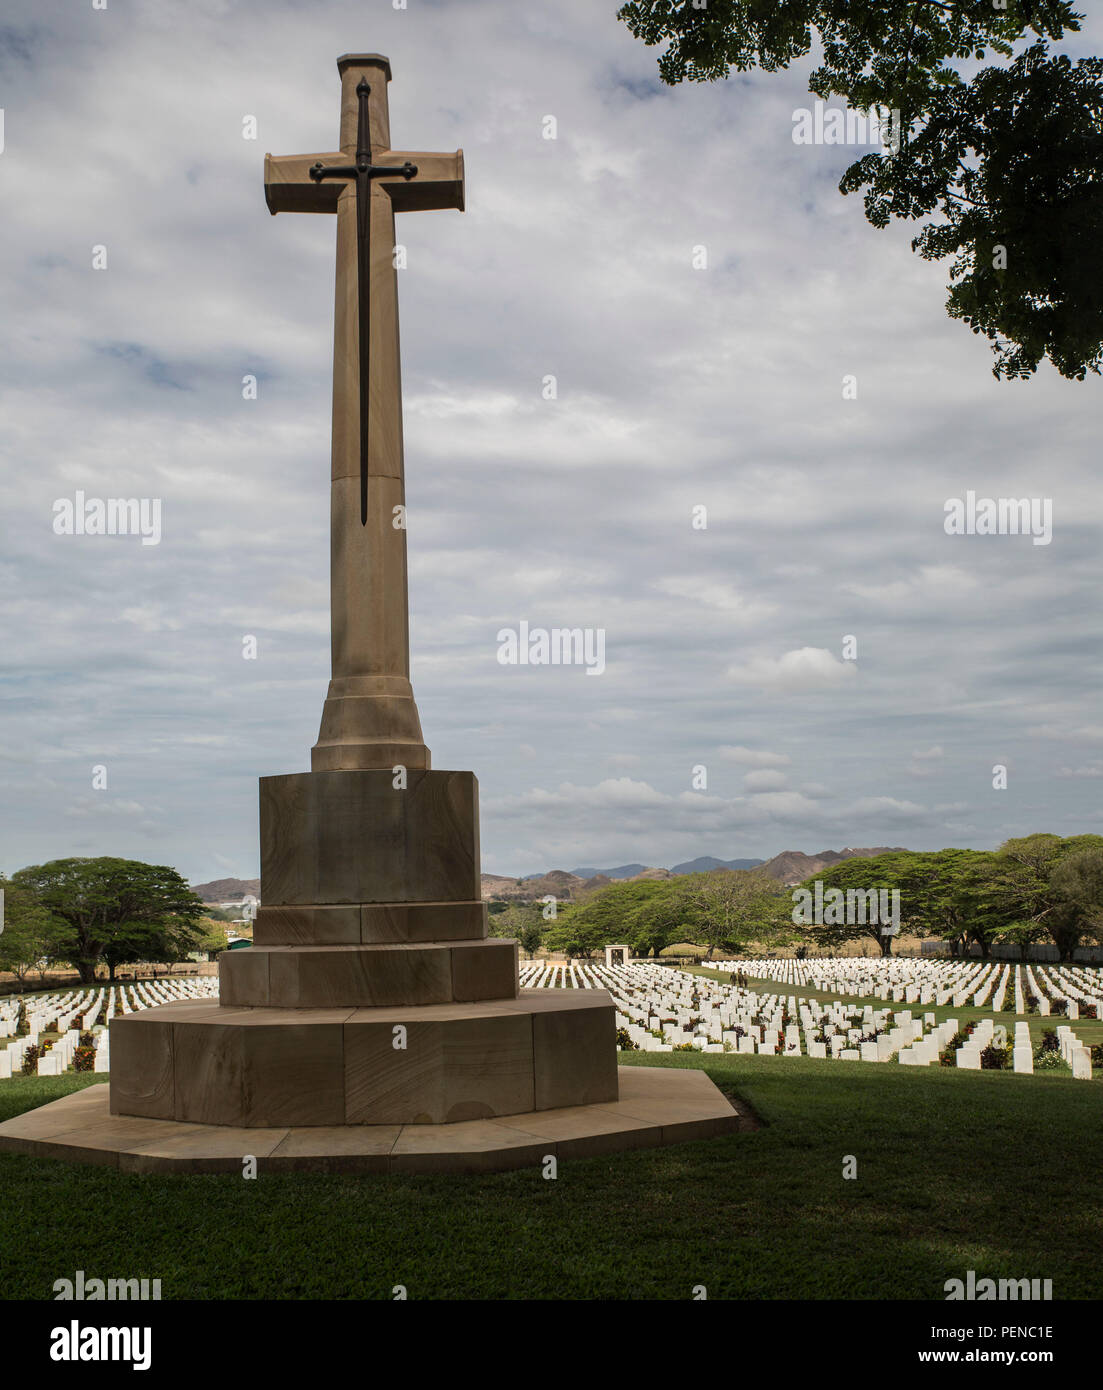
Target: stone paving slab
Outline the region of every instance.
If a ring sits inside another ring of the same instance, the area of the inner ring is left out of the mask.
[[[246,1155],[257,1158],[257,1172],[404,1173],[456,1173],[497,1171],[541,1164],[549,1154],[565,1160],[710,1138],[755,1127],[753,1119],[735,1108],[702,1070],[673,1068],[618,1067],[619,1097],[617,1101],[447,1124],[318,1126],[257,1129],[110,1115],[108,1084],[89,1087],[0,1124],[0,1151],[117,1167],[130,1172],[240,1172]]]

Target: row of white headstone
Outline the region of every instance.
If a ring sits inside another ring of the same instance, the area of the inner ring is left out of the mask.
[[[29,1033],[16,1038],[20,998],[7,998],[0,1008],[0,1039],[10,1038],[6,1045],[0,1044],[0,1081],[21,1073],[30,1046],[42,1047],[50,1030],[61,1035],[37,1059],[36,1067],[38,1075],[59,1075],[70,1068],[82,1033],[92,1032],[95,1051],[92,1071],[106,1073],[110,1067],[109,1021],[118,1012],[124,1014],[184,999],[217,997],[218,980],[210,977],[184,977],[162,981],[140,982],[131,986],[112,986],[31,996],[25,1002]]]
[[[927,1026],[934,1027],[934,1014],[916,1020],[909,1011],[874,1010],[872,1006],[856,1006],[742,990],[713,980],[637,961],[620,967],[579,965],[576,972],[580,986],[609,989],[617,1009],[617,1023],[640,1050],[667,1051],[687,1045],[702,1051],[760,1052],[788,1056],[832,1057],[848,1060],[883,1060],[923,1038]],[[522,967],[522,987],[554,987],[557,976],[542,965]]]
[[[901,1065],[935,1065],[961,1028],[956,1017],[937,1023],[933,1011],[914,1019],[911,1010],[892,1010],[759,992],[642,961],[620,966],[528,964],[521,969],[521,987],[607,988],[614,1000],[617,1024],[640,1050],[665,1052],[688,1045],[704,1052],[730,1051],[845,1060],[884,1061],[896,1054]],[[996,1026],[992,1019],[981,1019],[954,1055],[958,1068],[981,1069],[981,1052],[994,1041]],[[1057,1028],[1063,1055],[1076,1077],[1091,1077],[1090,1051],[1076,1040],[1069,1027]],[[1033,1054],[1028,1024],[1017,1023],[1012,1066],[1019,1072],[1033,1072]]]
[[[986,962],[837,957],[807,961],[738,959],[711,962],[712,968],[727,972],[741,971],[781,983],[835,993],[856,995],[921,1005],[990,1007],[996,1013],[1012,1008],[1015,1013],[1025,1013],[1030,996],[1037,998],[1039,1015],[1050,1016],[1055,1002],[1064,1001],[1066,1016],[1075,1021],[1083,1011],[1093,1011],[1103,1019],[1103,971],[1074,966],[1041,967]]]

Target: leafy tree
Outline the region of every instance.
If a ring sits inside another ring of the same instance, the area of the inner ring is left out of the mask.
[[[198,928],[203,934],[197,939],[194,949],[199,952],[203,952],[211,956],[215,956],[228,948],[228,938],[225,928],[216,919],[212,920],[208,912],[206,919],[198,923]]]
[[[1058,862],[1052,870],[1050,878],[1051,887],[1066,905],[1065,912],[1073,916],[1076,927],[1081,934],[1089,934],[1098,942],[1103,942],[1103,849],[1084,849],[1069,854]],[[1074,949],[1078,941],[1069,950]]]
[[[513,903],[504,906],[501,911],[491,916],[489,920],[489,934],[494,937],[517,939],[521,949],[531,958],[540,947],[547,925],[543,917],[541,905],[536,903]]]
[[[784,69],[822,44],[823,62],[809,77],[810,90],[823,100],[841,96],[853,109],[900,112],[898,137],[884,153],[869,153],[849,167],[839,185],[845,195],[865,188],[866,215],[874,226],[935,215],[911,244],[926,260],[953,257],[948,312],[988,338],[994,350],[996,378],[1029,377],[1046,356],[1066,378],[1080,379],[1103,364],[1103,274],[1096,251],[1103,227],[1103,61],[1051,56],[1046,43],[1081,29],[1070,0],[916,0],[711,0],[700,8],[691,0],[630,0],[617,13],[646,45],[668,44],[657,65],[663,82],[716,81],[735,71]],[[1007,65],[984,67],[967,83],[959,68],[992,52]]]
[[[67,939],[64,929],[26,888],[0,875],[0,888],[4,893],[4,913],[3,930],[0,934],[0,969],[12,973],[21,984],[32,970],[36,968],[44,981],[47,965],[61,959],[59,952]]]
[[[239,914],[236,910],[222,909],[209,906],[205,906],[204,914],[210,921],[230,923],[238,919]]]
[[[611,939],[625,941],[639,957],[651,954],[658,957],[664,949],[680,941],[696,942],[701,923],[696,887],[697,874],[658,882],[644,895],[637,905],[626,913],[619,938],[614,935]]]
[[[904,861],[913,857],[896,854],[886,854],[872,858],[855,858],[841,861],[814,875],[799,886],[814,894],[816,881],[821,883],[825,894],[831,889],[837,889],[845,895],[849,891],[864,892],[901,890],[908,866]],[[872,939],[885,956],[891,955],[893,937],[880,934],[880,922],[843,920],[804,925],[799,928],[818,946],[832,951],[849,943]],[[901,916],[905,921],[905,904],[901,895]],[[909,920],[909,930],[915,930]]]
[[[1064,838],[1051,834],[1037,834],[1007,841],[999,851],[1000,886],[1014,912],[1016,924],[1027,931],[1045,930],[1059,949],[1062,960],[1068,960],[1085,936],[1097,934],[1099,902],[1093,896],[1096,889],[1097,858],[1103,850],[1103,836],[1087,835]]]
[[[31,894],[63,930],[58,949],[77,966],[82,984],[94,983],[96,963],[105,960],[112,972],[124,961],[166,959],[166,951],[175,953],[193,950],[201,934],[197,925],[204,912],[202,903],[175,869],[117,858],[68,858],[22,869],[12,875],[12,883]]]
[[[633,917],[635,911],[652,898],[663,893],[671,880],[640,880],[617,882],[593,891],[578,904],[566,910],[561,909],[555,923],[550,925],[545,935],[544,944],[548,949],[572,955],[590,956],[608,944],[623,942],[642,955],[647,949],[641,949],[634,932]]]
[[[871,890],[900,893],[900,927],[909,934],[923,937],[940,936],[950,941],[953,953],[963,953],[968,942],[975,939],[986,956],[994,936],[1014,915],[1008,907],[999,908],[999,894],[983,874],[995,857],[983,851],[947,849],[934,852],[892,852],[870,858],[852,858],[830,866],[801,885],[810,892],[818,879],[826,891],[832,888],[863,893]],[[817,945],[833,949],[850,942],[873,939],[885,957],[891,955],[894,936],[881,933],[882,922],[857,921],[817,924],[804,929]]]
[[[693,908],[693,943],[707,946],[706,959],[711,959],[715,950],[733,954],[743,951],[750,942],[789,942],[795,935],[791,918],[792,904],[789,890],[776,880],[754,870],[721,869],[690,877],[694,880],[684,890]]]

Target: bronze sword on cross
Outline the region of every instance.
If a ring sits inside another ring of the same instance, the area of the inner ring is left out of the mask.
[[[372,89],[366,79],[361,78],[355,89],[358,103],[357,147],[355,164],[326,166],[320,160],[310,167],[310,177],[317,183],[327,178],[356,179],[358,320],[360,363],[360,494],[361,524],[366,526],[368,504],[370,329],[370,187],[372,179],[400,174],[407,182],[418,174],[418,168],[408,160],[397,169],[392,166],[372,164],[368,100]]]

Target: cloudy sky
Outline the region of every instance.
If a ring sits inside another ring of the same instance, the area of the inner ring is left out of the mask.
[[[406,214],[399,225],[409,264],[400,274],[414,689],[436,768],[473,769],[481,781],[484,870],[504,873],[873,845],[989,847],[1029,831],[1098,832],[1102,794],[1099,382],[1067,383],[1046,365],[1030,383],[996,383],[987,344],[944,315],[946,269],[911,254],[911,226],[877,232],[836,185],[854,150],[792,143],[810,66],[703,87],[662,88],[649,51],[615,20],[616,0],[407,0],[189,0],[188,4],[35,0],[0,26],[0,220],[3,649],[0,868],[74,854],[116,854],[175,865],[192,880],[257,874],[256,778],[307,769],[328,679],[328,499],[334,220],[266,212],[262,155],[333,149],[339,113],[338,54],[379,51],[392,59],[391,124],[395,148],[466,151],[467,211]],[[944,503],[967,492],[1052,499],[1053,539],[945,535]],[[500,665],[497,632],[520,625],[604,629],[607,669]],[[163,539],[55,535],[54,503],[85,495],[161,499]],[[1103,17],[1094,17],[1070,53],[1103,49]],[[243,375],[258,376],[258,399],[242,399]]]

